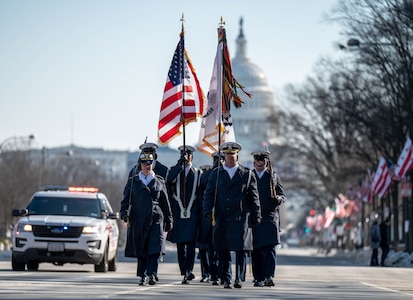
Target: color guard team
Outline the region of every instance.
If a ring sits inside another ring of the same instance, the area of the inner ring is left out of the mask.
[[[145,143],[140,146],[141,151],[137,163],[130,171],[124,190],[120,213],[122,220],[128,224],[125,251],[125,256],[137,258],[138,285],[155,285],[158,281],[158,259],[165,254],[165,244],[166,240],[176,245],[178,265],[183,284],[188,284],[196,278],[193,272],[196,256],[200,261],[201,277],[200,281],[222,286],[227,289],[241,288],[245,281],[247,271],[247,257],[251,258],[254,287],[274,286],[274,281],[277,261],[276,246],[280,244],[280,207],[286,200],[280,177],[273,169],[270,159],[270,151],[262,150],[251,152],[254,168],[250,169],[238,163],[238,153],[243,147],[237,142],[228,142],[221,144],[219,152],[213,153],[213,165],[196,168],[193,164],[193,155],[195,148],[187,145],[179,147],[180,157],[175,166],[168,168],[157,160],[156,143]],[[232,269],[232,257],[235,258],[235,273]]]

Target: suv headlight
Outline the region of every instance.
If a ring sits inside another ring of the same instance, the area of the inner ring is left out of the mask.
[[[82,233],[85,234],[101,234],[103,232],[102,227],[103,226],[99,225],[97,226],[87,226],[83,227]]]
[[[19,234],[21,232],[32,232],[32,225],[28,224],[20,223],[18,223],[16,231],[16,234]]]

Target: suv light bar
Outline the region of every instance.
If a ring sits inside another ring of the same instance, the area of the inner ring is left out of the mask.
[[[91,187],[73,186],[43,186],[42,189],[44,191],[60,191],[79,192],[85,192],[94,193],[98,192],[99,189],[96,187]]]

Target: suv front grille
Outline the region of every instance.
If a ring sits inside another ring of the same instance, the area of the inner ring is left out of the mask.
[[[39,225],[35,225],[32,227],[34,236],[39,237],[63,238],[78,238],[81,234],[83,227],[77,227],[61,226]]]

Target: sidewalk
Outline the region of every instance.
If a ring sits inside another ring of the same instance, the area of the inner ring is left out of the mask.
[[[364,247],[363,249],[353,250],[354,251],[332,249],[328,255],[317,253],[316,249],[312,250],[313,254],[319,256],[327,256],[344,257],[353,259],[356,264],[364,265],[369,266],[370,264],[371,255],[372,251],[370,247]],[[390,250],[385,263],[386,267],[396,267],[413,268],[413,253],[410,254],[406,252]],[[379,250],[379,259],[381,254],[381,250]]]

